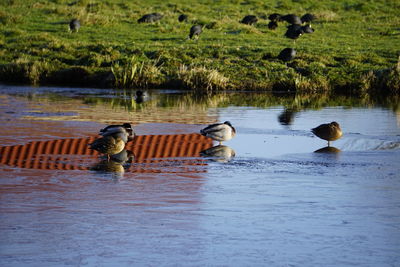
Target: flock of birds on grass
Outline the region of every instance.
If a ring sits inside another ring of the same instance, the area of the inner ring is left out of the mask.
[[[103,136],[95,140],[93,143],[89,144],[89,148],[97,151],[107,156],[107,161],[114,160],[120,161],[120,154],[123,153],[126,143],[132,140],[136,136],[130,123],[125,123],[121,125],[110,125],[100,130],[99,135]],[[200,156],[211,157],[232,158],[234,155],[234,151],[226,146],[222,146],[222,142],[232,139],[236,134],[236,130],[229,121],[224,121],[226,122],[212,124],[200,130],[200,134],[220,143],[217,145],[201,152]],[[342,130],[337,122],[330,122],[332,123],[322,124],[310,130],[316,135],[316,136],[329,142],[327,148],[334,148],[330,146],[330,142],[339,139],[342,135]],[[122,157],[127,157],[126,152]]]
[[[267,27],[271,30],[275,30],[280,22],[284,22],[288,23],[287,30],[285,34],[285,37],[295,40],[304,34],[309,34],[314,32],[314,30],[311,26],[311,22],[315,19],[314,15],[307,13],[300,17],[294,14],[280,15],[282,14],[274,13],[268,16],[269,22]],[[277,58],[285,62],[292,61],[296,55],[296,50],[292,48],[284,48],[279,54]],[[159,13],[151,13],[144,15],[138,19],[137,23],[153,23],[162,19],[163,15]],[[204,24],[199,24],[197,25],[193,25],[190,29],[188,39],[198,39],[203,30]],[[259,21],[256,15],[247,15],[239,22],[248,25],[253,25]],[[72,19],[69,24],[69,28],[70,32],[78,32],[81,26],[79,19]],[[178,18],[178,22],[188,22],[188,16],[184,14],[180,14]]]

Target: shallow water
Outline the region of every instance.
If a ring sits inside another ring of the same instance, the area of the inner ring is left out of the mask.
[[[347,103],[307,108],[298,107],[283,118],[285,107],[278,102],[263,106],[256,104],[239,105],[226,95],[200,103],[175,91],[150,91],[148,101],[137,105],[131,95],[107,90],[71,88],[35,88],[0,86],[1,144],[0,265],[6,266],[80,265],[115,266],[203,265],[246,266],[400,266],[400,133],[399,112],[385,106],[365,105],[349,107]],[[133,153],[121,162],[108,162],[85,146],[106,123],[132,122],[138,136],[126,148]],[[207,123],[230,120],[237,130],[237,136],[220,147],[210,149],[217,144],[197,134]],[[340,122],[344,136],[331,144],[335,147],[327,152],[326,142],[312,135],[310,128],[334,120]],[[219,153],[217,157],[201,157],[200,152],[206,150],[210,153]],[[243,93],[241,99],[254,97]]]

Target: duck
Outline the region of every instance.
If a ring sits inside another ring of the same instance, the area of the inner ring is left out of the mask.
[[[148,96],[146,92],[139,90],[137,90],[135,94],[135,98],[134,98],[136,103],[139,104],[140,104],[148,100]]]
[[[150,13],[152,14],[147,14],[143,15],[140,19],[137,20],[138,23],[152,23],[161,20],[163,17],[163,15],[159,13]]]
[[[236,135],[236,131],[235,129],[229,121],[225,121],[224,123],[220,123],[212,124],[201,130],[200,131],[201,134],[214,140],[219,142],[220,146],[221,145],[223,141],[227,141],[231,139]]]
[[[180,16],[179,14],[178,21],[181,22],[186,22],[188,20],[188,16],[185,14],[181,14]]]
[[[77,19],[72,19],[69,24],[69,29],[71,33],[76,32],[78,32],[81,25],[80,26],[80,21]]]
[[[241,23],[249,25],[253,25],[253,24],[257,23],[258,20],[256,16],[254,15],[248,15],[244,17],[240,22]]]
[[[339,139],[342,135],[342,131],[338,123],[334,121],[334,122],[319,125],[319,126],[312,129],[311,130],[316,136],[320,138],[328,141],[328,148],[330,145],[330,141],[334,141]]]
[[[104,137],[112,135],[115,137],[118,136],[126,143],[129,141],[133,140],[135,134],[133,131],[131,124],[127,123],[125,123],[121,125],[110,125],[100,130],[99,135],[103,136]]]
[[[287,62],[291,61],[295,58],[296,54],[296,50],[292,48],[285,48],[279,53],[278,58],[279,59],[285,62]]]
[[[189,39],[193,39],[195,35],[197,38],[197,40],[202,32],[202,27],[203,29],[202,25],[194,25],[190,28],[190,32],[188,38]]]
[[[89,144],[89,148],[95,150],[99,152],[107,155],[107,159],[110,160],[110,156],[120,153],[125,147],[125,143],[123,139],[119,136],[117,136],[109,135],[104,137],[96,139],[94,142]]]

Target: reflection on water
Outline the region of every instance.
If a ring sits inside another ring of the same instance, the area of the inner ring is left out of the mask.
[[[278,121],[283,125],[291,125],[293,123],[294,119],[295,116],[297,111],[293,109],[289,108],[285,108],[282,113],[278,116]]]
[[[324,147],[314,151],[314,153],[339,153],[341,150],[338,148],[331,146],[328,146]]]
[[[211,160],[218,162],[225,163],[231,161],[235,156],[235,151],[231,148],[227,146],[223,145],[218,145],[213,147],[212,147],[202,151],[200,153],[201,156],[211,158]]]
[[[313,152],[316,153],[337,153],[341,152],[341,150],[335,147],[331,146],[328,146],[321,148]]]

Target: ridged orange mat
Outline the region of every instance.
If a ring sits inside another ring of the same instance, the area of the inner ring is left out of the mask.
[[[4,146],[0,147],[0,163],[15,167],[35,169],[56,169],[60,170],[81,169],[90,169],[85,162],[92,162],[98,160],[99,152],[89,149],[88,144],[94,141],[98,137],[89,137],[87,138],[62,139],[43,141],[35,141],[22,145]],[[191,134],[161,135],[144,135],[136,136],[133,141],[127,143],[125,149],[133,152],[134,156],[133,163],[150,163],[163,162],[162,158],[185,158],[198,157],[201,151],[212,147],[212,140],[196,133]],[[195,166],[197,161],[191,161]]]

